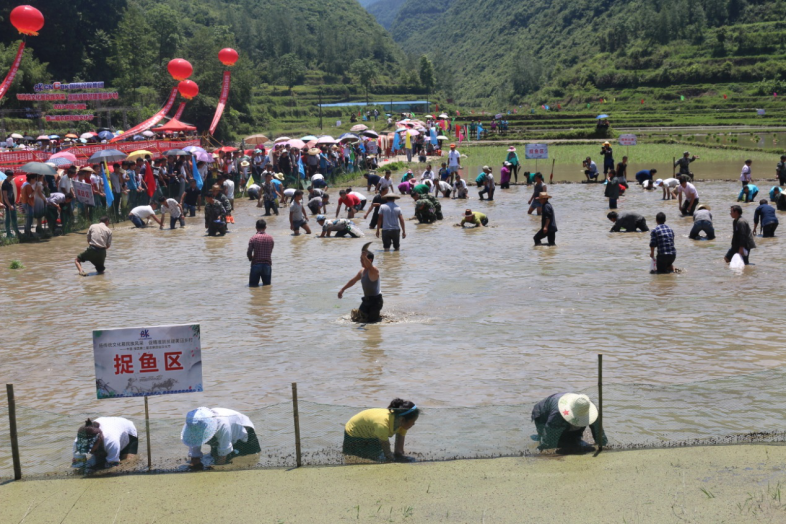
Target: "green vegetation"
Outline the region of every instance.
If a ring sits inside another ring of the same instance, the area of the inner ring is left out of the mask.
[[[12,260],[9,266],[9,269],[13,270],[20,269],[24,269],[24,266],[21,261],[17,260]]]

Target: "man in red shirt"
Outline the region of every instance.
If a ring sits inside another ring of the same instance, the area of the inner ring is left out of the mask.
[[[263,218],[256,221],[256,234],[250,239],[248,247],[247,256],[251,264],[249,279],[249,287],[259,287],[259,281],[261,277],[263,287],[271,284],[272,264],[272,253],[274,246],[274,242],[273,237],[266,233],[266,222]]]
[[[338,202],[337,207],[336,217],[338,217],[341,210],[342,203],[346,206],[347,210],[347,217],[351,219],[354,217],[355,211],[360,210],[361,200],[356,196],[344,190],[339,191],[339,198]]]

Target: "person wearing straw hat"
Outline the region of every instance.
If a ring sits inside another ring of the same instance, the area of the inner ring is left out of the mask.
[[[92,421],[89,417],[83,426],[79,428],[73,446],[73,452],[72,467],[81,467],[90,466],[96,468],[112,467],[123,461],[134,458],[138,453],[138,440],[137,431],[134,425],[130,420],[120,417],[100,417]],[[92,454],[92,463],[87,460],[87,454]]]
[[[548,241],[548,246],[555,246],[555,235],[558,230],[557,227],[553,207],[549,201],[552,197],[546,192],[541,192],[538,196],[538,200],[541,205],[541,227],[533,238],[536,247],[542,245],[541,240],[546,237]]]
[[[344,455],[380,462],[414,462],[412,458],[405,455],[404,445],[407,432],[414,426],[421,412],[414,402],[396,398],[389,405],[387,409],[380,408],[364,410],[354,416],[346,423],[342,450]],[[389,438],[396,436],[393,450],[391,450]]]
[[[487,227],[488,223],[488,219],[486,215],[480,212],[474,212],[470,209],[466,209],[464,215],[462,219],[458,225],[462,227],[466,224],[471,224],[477,227]]]
[[[191,467],[199,469],[203,467],[201,447],[206,444],[210,446],[210,453],[216,465],[228,464],[235,457],[253,455],[261,452],[261,448],[256,434],[254,425],[248,417],[232,409],[200,407],[187,413],[185,423],[181,432],[181,442],[189,448],[189,455]]]
[[[602,148],[600,152],[604,159],[604,175],[607,175],[609,171],[614,171],[614,164],[613,151],[609,141],[603,143]]]
[[[595,449],[581,439],[585,430],[589,425],[595,443],[607,444],[607,439],[605,433],[598,422],[598,409],[590,400],[587,395],[571,393],[558,393],[550,396],[537,403],[532,410],[531,420],[535,423],[539,450],[556,449],[568,452],[584,452]]]

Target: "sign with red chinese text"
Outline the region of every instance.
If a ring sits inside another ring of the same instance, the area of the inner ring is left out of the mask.
[[[544,144],[525,144],[525,159],[548,159],[548,145]]]
[[[618,144],[624,146],[637,146],[637,136],[633,134],[623,134],[618,137]]]
[[[94,115],[90,114],[85,114],[83,115],[45,115],[45,121],[50,122],[73,121],[89,121],[94,119]]]
[[[96,378],[97,399],[160,395],[203,391],[200,326],[195,324],[113,329],[93,332],[93,342]]]
[[[76,199],[83,204],[91,206],[94,206],[95,204],[92,188],[91,184],[74,180],[73,179],[72,185]]]
[[[53,110],[83,110],[87,109],[87,104],[81,103],[68,103],[64,104],[53,104]]]

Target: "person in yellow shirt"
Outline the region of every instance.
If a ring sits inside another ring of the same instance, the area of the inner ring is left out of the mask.
[[[463,227],[465,223],[473,224],[477,227],[484,226],[482,227],[487,227],[488,219],[486,215],[480,212],[474,212],[470,209],[466,209],[464,216],[458,225]]]
[[[407,431],[413,427],[420,414],[420,409],[412,402],[397,398],[392,401],[387,409],[379,408],[365,410],[352,417],[346,424],[343,445],[343,453],[348,456],[364,458],[380,462],[411,462],[415,460],[405,455],[404,450],[404,442]],[[392,453],[389,439],[394,435],[396,436],[394,449]]]

